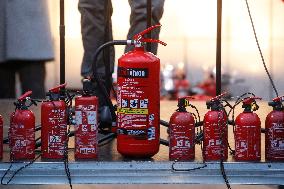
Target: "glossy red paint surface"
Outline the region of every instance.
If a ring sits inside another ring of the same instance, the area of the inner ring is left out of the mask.
[[[261,122],[257,114],[252,112],[244,112],[239,114],[236,118],[235,123],[236,124],[235,129],[234,138],[235,136],[235,155],[234,157],[236,161],[260,161],[261,155]]]
[[[203,127],[204,137],[204,144],[203,148],[204,152],[204,158],[206,161],[225,160],[228,158],[228,147],[227,143],[228,137],[228,129],[226,124],[227,120],[227,117],[225,112],[221,110],[220,111],[212,110],[206,113],[204,117]]]
[[[160,61],[156,56],[151,53],[144,51],[144,47],[136,48],[132,51],[125,54],[118,60],[117,99],[118,106],[117,110],[117,124],[118,128],[117,133],[117,148],[118,152],[125,156],[144,157],[150,157],[156,154],[159,150],[159,146],[160,130],[159,126],[160,112]]]
[[[179,160],[183,161],[190,160],[194,160],[195,156],[195,122],[194,118],[191,113],[187,112],[174,112],[170,119],[169,128],[170,133],[169,148],[169,160]]]
[[[29,110],[25,110],[17,109],[12,113],[10,117],[9,139],[10,154],[10,158],[12,161],[30,159],[34,159],[35,157],[35,117],[33,112]]]
[[[59,100],[57,101],[53,101],[43,102],[41,106],[41,127],[42,125],[41,134],[41,138],[42,144],[41,148],[42,152],[42,158],[51,159],[63,159],[64,157],[64,152],[67,140],[67,136],[66,109],[66,105],[64,101],[63,100]]]
[[[98,106],[98,98],[94,96],[80,96],[75,98],[75,118],[76,122],[75,127],[75,159],[93,159],[97,158],[98,148],[98,122],[97,118]]]
[[[268,114],[266,118],[265,125],[265,131],[266,129],[265,138],[265,156],[266,160],[273,161],[284,161],[284,112],[282,111],[274,110]]]

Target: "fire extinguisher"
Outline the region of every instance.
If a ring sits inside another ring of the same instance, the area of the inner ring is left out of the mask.
[[[147,42],[159,43],[163,45],[167,45],[163,42],[158,40],[144,38],[144,35],[148,33],[155,28],[161,25],[157,25],[149,28],[134,36],[134,42],[135,48],[118,59],[117,97],[117,148],[118,152],[125,156],[146,157],[150,157],[156,154],[159,150],[159,139],[160,99],[160,59],[151,53],[144,50],[144,44]]]
[[[42,103],[41,108],[41,123],[42,127],[41,132],[41,138],[42,144],[41,148],[42,152],[42,158],[47,159],[64,159],[64,151],[66,147],[67,131],[67,121],[66,104],[64,100],[64,96],[62,96],[61,91],[62,88],[65,88],[66,84],[63,84],[51,89],[47,94],[48,100]]]
[[[30,110],[27,108],[32,105],[27,105],[26,102],[27,98],[32,94],[32,91],[28,91],[17,99],[18,100],[14,103],[16,107],[15,111],[11,114],[10,118],[9,139],[10,154],[10,158],[12,161],[19,160],[23,160],[34,159],[35,157],[35,118],[34,113]]]
[[[282,102],[283,100],[284,102],[284,96],[280,97],[278,97],[273,99],[273,101],[268,103],[268,105],[273,107],[273,111],[272,111],[267,115],[265,123],[265,156],[266,160],[271,161],[284,161],[284,108]]]
[[[203,124],[204,139],[203,144],[203,153],[205,161],[226,160],[228,157],[228,143],[227,145],[228,136],[227,119],[228,121],[227,115],[222,103],[221,98],[227,93],[224,93],[220,95],[213,98],[209,101],[206,102],[207,108],[211,110],[207,112],[204,117]]]
[[[92,95],[92,82],[88,79],[83,79],[83,95],[75,97],[75,155],[75,159],[90,159],[97,158],[98,149],[98,123],[97,119],[98,111],[98,98]]]
[[[0,116],[0,159],[4,158],[3,157],[3,119],[1,115]]]
[[[189,100],[193,98],[191,97],[182,97],[178,99],[178,109],[172,115],[170,119],[169,126],[169,138],[170,136],[169,145],[169,158],[171,161],[174,160],[179,160],[183,161],[190,160],[194,160],[195,156],[195,120],[193,116],[190,112],[187,112],[186,107],[190,105]]]
[[[256,113],[253,112],[257,110],[258,110],[259,106],[256,103],[256,99],[260,99],[261,101],[261,98],[257,97],[248,97],[244,99],[243,98],[243,103],[242,107],[244,108],[244,111],[237,116],[235,122],[235,129],[234,133],[235,141],[235,157],[234,155],[235,160],[240,161],[259,161],[261,157],[261,123],[260,119]]]

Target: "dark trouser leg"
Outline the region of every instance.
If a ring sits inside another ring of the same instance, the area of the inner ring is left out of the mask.
[[[111,15],[106,15],[105,4],[108,0],[79,0],[79,4],[78,7],[81,14],[81,28],[82,38],[84,50],[84,54],[81,69],[81,75],[85,77],[91,76],[93,71],[92,66],[94,59],[94,55],[97,48],[103,44],[108,41],[113,40],[112,33],[111,17],[112,13],[112,8],[111,1],[109,1],[110,11],[107,12]],[[103,57],[103,53],[101,53],[98,58],[97,65],[97,73],[105,75],[105,69]],[[112,46],[109,50],[109,60],[105,60],[105,62],[110,64],[110,72],[113,73],[114,55],[114,49]],[[105,32],[106,30],[106,23],[109,23],[109,29],[108,36]],[[108,21],[105,19],[109,19]]]
[[[17,63],[19,66],[18,72],[20,77],[22,92],[23,93],[30,90],[33,92],[32,95],[33,98],[44,98],[45,96],[45,78],[46,74],[45,67],[45,63],[41,61],[22,61]]]
[[[12,63],[13,62],[6,62],[4,63],[0,63],[0,98],[15,98],[15,69]]]
[[[112,25],[111,21],[112,9],[112,5],[110,0],[79,0],[78,8],[81,14],[81,28],[82,38],[84,50],[84,54],[81,69],[81,76],[86,77],[93,76],[93,71],[92,64],[94,64],[94,56],[96,51],[100,46],[106,42],[113,40],[112,33]],[[109,108],[106,106],[110,106],[107,100],[108,96],[110,92],[110,83],[107,81],[111,81],[111,76],[113,72],[114,68],[114,47],[110,47],[99,55],[97,61],[97,69],[95,73],[101,78],[101,86],[97,83],[94,84],[94,90],[95,94],[99,99],[99,111],[100,127],[105,127],[102,122],[109,122],[113,121],[108,116],[103,116],[108,114],[102,112],[109,112]],[[109,75],[106,76],[105,65],[109,65],[108,69]],[[109,126],[109,123],[105,124]]]
[[[128,0],[131,8],[130,23],[130,28],[127,37],[127,39],[132,39],[134,35],[146,29],[147,27],[147,12],[146,8],[147,4],[147,0]],[[159,22],[163,14],[164,0],[152,0],[152,25],[154,25],[159,24]],[[157,28],[152,31],[152,38],[155,39],[159,39],[160,28]],[[156,43],[152,43],[151,45],[152,53],[157,54],[157,50],[158,44]],[[125,52],[127,52],[134,48],[131,46],[127,46],[125,50]]]

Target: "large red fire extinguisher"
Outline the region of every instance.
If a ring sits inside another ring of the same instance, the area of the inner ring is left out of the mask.
[[[32,93],[32,91],[28,91],[20,97],[18,98],[17,102],[14,103],[16,107],[15,111],[11,114],[10,119],[9,138],[10,156],[11,161],[20,160],[34,159],[35,155],[35,118],[34,113],[30,110],[27,108],[29,107],[26,103],[26,98],[30,96]]]
[[[178,109],[172,115],[170,119],[169,126],[169,132],[170,130],[169,136],[170,140],[169,141],[169,160],[179,160],[183,161],[188,160],[194,160],[195,156],[195,120],[193,116],[190,112],[187,112],[186,108],[189,104],[190,106],[189,100],[193,98],[191,97],[182,97],[178,99]]]
[[[213,98],[209,101],[206,102],[207,108],[211,110],[207,112],[204,117],[203,124],[204,139],[203,144],[203,151],[204,159],[207,161],[222,160],[226,160],[228,157],[228,143],[227,145],[228,135],[227,120],[228,120],[226,112],[223,107],[221,99],[225,94],[225,93],[222,94]]]
[[[67,85],[65,83],[54,88],[50,89],[47,95],[49,98],[49,100],[42,103],[41,108],[41,127],[42,125],[41,134],[41,138],[42,144],[41,148],[42,152],[42,158],[49,159],[64,159],[64,150],[66,150],[67,128],[67,121],[66,104],[59,90]]]
[[[273,107],[273,111],[272,111],[267,115],[265,123],[265,156],[266,160],[273,161],[284,161],[284,108],[282,102],[283,100],[284,102],[284,96],[280,97],[278,97],[273,99],[273,101],[268,103],[269,105]]]
[[[0,116],[0,159],[4,158],[3,157],[3,119],[1,115]]]
[[[261,123],[260,119],[257,114],[252,111],[255,111],[259,109],[258,105],[257,105],[255,100],[258,99],[262,99],[258,97],[248,97],[244,99],[243,98],[243,103],[242,107],[244,108],[244,111],[237,116],[235,122],[235,129],[234,133],[235,141],[235,157],[234,155],[235,160],[240,161],[259,161],[261,157]]]
[[[160,25],[156,25],[149,28],[134,36],[134,43],[135,47],[134,50],[127,53],[120,57],[118,61],[117,96],[117,146],[118,152],[125,156],[150,157],[156,154],[159,150],[159,130],[160,108],[160,59],[151,53],[145,51],[143,46],[145,42],[153,42],[165,45],[165,43],[158,40],[150,39],[145,39],[144,35]]]
[[[98,98],[92,95],[91,81],[86,78],[83,82],[83,94],[75,98],[75,155],[75,159],[89,159],[97,157],[98,149],[98,123],[97,119],[98,105]]]

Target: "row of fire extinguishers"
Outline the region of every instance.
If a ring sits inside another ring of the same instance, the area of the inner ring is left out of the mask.
[[[47,159],[60,159],[64,158],[64,152],[67,147],[66,143],[67,139],[68,109],[59,90],[66,85],[61,85],[52,89],[47,93],[49,100],[44,101],[41,106],[41,144],[42,158]],[[260,97],[247,97],[242,100],[244,111],[237,116],[233,124],[234,126],[235,149],[234,158],[238,161],[259,161],[261,157],[261,123],[258,116],[255,112],[258,108],[256,101]],[[203,157],[205,161],[220,160],[226,160],[228,157],[228,115],[222,103],[222,94],[206,102],[207,108],[210,109],[205,115],[202,123],[203,127]],[[98,99],[94,96],[85,93],[75,98],[75,159],[93,159],[97,157],[97,136],[98,126],[97,119]],[[23,95],[15,102],[16,110],[11,115],[10,120],[9,137],[10,157],[12,161],[35,158],[35,117],[32,111],[27,108],[32,104],[27,104],[27,100],[32,92],[30,91]],[[171,117],[169,125],[170,136],[169,143],[169,160],[193,160],[195,157],[195,145],[196,141],[195,128],[198,126],[195,114],[186,111],[186,106],[194,107],[190,103],[190,97],[183,97],[178,100],[178,109]],[[283,97],[278,97],[268,104],[274,108],[266,117],[265,126],[265,158],[269,161],[284,161],[284,118]],[[143,149],[146,153],[139,155],[139,150],[126,149],[127,153],[133,153],[133,156],[152,156],[154,152]],[[0,122],[2,130],[3,128],[3,122],[1,117]],[[141,141],[145,135],[138,135]]]
[[[106,43],[103,47],[110,45],[134,45],[135,49],[123,55],[118,61],[117,80],[117,105],[115,121],[116,126],[114,130],[117,135],[117,151],[125,156],[144,157],[151,157],[159,151],[160,139],[160,105],[159,101],[160,61],[154,54],[145,51],[144,43],[151,42],[167,45],[158,40],[144,38],[144,35],[161,25],[155,25],[135,35],[133,40],[123,40]],[[93,81],[86,78],[83,82],[83,92],[75,98],[75,120],[71,112],[73,96],[69,95],[64,89],[66,85],[64,84],[49,90],[47,94],[48,99],[41,103],[41,156],[45,159],[63,159],[68,147],[68,125],[75,125],[75,159],[95,159],[98,155],[98,129],[100,122],[104,117],[102,113],[98,113],[99,103],[103,100],[93,89]],[[226,160],[228,155],[228,116],[222,102],[222,94],[205,103],[210,111],[206,113],[203,121],[197,124],[194,114],[186,111],[186,107],[190,105],[189,98],[179,98],[178,109],[171,117],[169,126],[170,134],[169,148],[170,154],[170,160],[185,159],[194,159],[194,146],[197,138],[203,142],[203,155],[205,160]],[[35,155],[35,116],[28,108],[35,102],[30,98],[31,92],[27,92],[15,102],[16,109],[10,117],[9,141],[11,160],[33,159]],[[257,108],[255,96],[242,99],[244,112],[239,115],[234,122],[235,146],[235,159],[242,161],[260,161],[260,140],[261,130],[260,119],[254,112]],[[278,97],[268,104],[274,109],[266,118],[266,160],[284,160],[284,137],[283,130],[284,124],[283,97]],[[195,127],[198,127],[203,124],[203,131],[202,136],[195,136]],[[96,74],[94,78],[98,85],[103,86]]]
[[[170,134],[169,149],[169,160],[194,160],[195,156],[195,145],[197,137],[195,134],[195,128],[203,124],[203,149],[202,154],[205,161],[227,160],[228,156],[228,123],[233,124],[233,128],[235,143],[235,149],[233,154],[236,161],[260,161],[261,157],[261,120],[255,112],[258,108],[256,100],[261,98],[253,96],[242,99],[242,108],[244,108],[243,112],[238,115],[234,121],[229,121],[227,113],[221,99],[224,94],[213,98],[210,101],[206,102],[207,108],[210,109],[205,115],[202,123],[196,123],[195,114],[186,111],[187,106],[192,106],[190,103],[191,97],[187,97],[179,98],[177,111],[171,116],[169,127]],[[274,100],[268,103],[268,105],[273,107],[273,109],[267,116],[265,122],[265,159],[268,161],[284,161],[284,107],[282,103],[284,100],[284,96],[272,99]]]
[[[67,125],[72,123],[72,116],[70,113],[70,107],[68,107],[67,96],[63,89],[67,84],[63,84],[49,90],[47,94],[48,100],[42,101],[41,108],[41,157],[44,159],[64,159],[66,151],[68,147],[68,132]],[[33,104],[37,104],[34,100],[30,98],[32,91],[29,91],[19,97],[15,103],[15,110],[10,117],[10,125],[8,135],[10,151],[10,161],[31,160],[35,158],[35,149],[36,145],[35,134],[35,117],[33,112],[28,108]],[[97,97],[88,95],[86,90],[82,95],[75,97],[75,104],[76,123],[75,132],[75,159],[88,158],[97,158],[97,114],[98,102]],[[0,152],[1,158],[3,153],[3,122],[2,117],[0,117],[1,141]],[[71,102],[72,98],[68,100]]]

